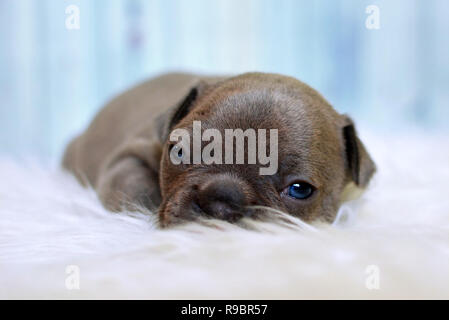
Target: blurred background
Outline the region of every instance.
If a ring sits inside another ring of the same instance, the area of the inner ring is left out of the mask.
[[[399,130],[448,131],[449,77],[449,1],[416,1],[406,0],[384,1],[345,0],[313,1],[287,0],[83,0],[0,0],[0,155],[21,156],[30,154],[57,162],[67,142],[86,127],[99,108],[109,99],[138,82],[162,72],[180,70],[207,73],[239,73],[249,71],[275,72],[294,76],[306,82],[319,91],[341,112],[349,113],[360,127],[393,132]],[[370,14],[365,11],[370,4],[379,7],[379,29],[367,29],[366,21]],[[73,11],[65,12],[72,4],[79,9],[79,29],[67,29],[66,22]]]

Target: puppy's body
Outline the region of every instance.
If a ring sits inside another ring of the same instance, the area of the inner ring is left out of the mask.
[[[118,211],[125,207],[132,210],[136,206],[148,206],[153,209],[160,203],[158,168],[161,150],[165,142],[163,136],[166,132],[167,119],[192,88],[201,81],[212,83],[219,81],[218,77],[201,77],[193,74],[177,73],[170,73],[147,81],[127,91],[114,99],[103,108],[94,119],[86,131],[70,143],[64,155],[63,166],[74,173],[80,182],[84,185],[89,185],[96,189],[104,205],[110,210]],[[151,163],[151,167],[141,171],[135,168],[145,166],[147,162]]]
[[[139,140],[149,142],[160,139],[160,133],[164,123],[155,121],[157,117],[169,109],[175,107],[202,78],[192,74],[172,73],[145,82],[115,98],[102,109],[94,119],[86,131],[79,137],[72,141],[66,152],[63,163],[65,167],[76,173],[80,180],[97,188],[98,184],[99,174],[102,168],[121,147],[125,147]],[[206,78],[202,79],[212,82],[216,78]],[[159,141],[162,145],[165,141]]]
[[[190,74],[167,74],[144,83],[130,90],[113,100],[99,113],[85,132],[69,144],[64,157],[64,166],[75,174],[82,183],[93,185],[107,209],[117,211],[123,208],[134,209],[141,206],[159,210],[161,222],[166,225],[180,218],[191,218],[192,212],[203,213],[226,219],[242,215],[235,213],[251,205],[261,205],[280,209],[308,220],[319,218],[332,220],[338,207],[343,187],[352,181],[362,187],[366,185],[375,169],[374,165],[357,137],[352,123],[348,117],[340,115],[315,91],[296,79],[274,74],[250,73],[231,78],[217,77],[201,77]],[[201,120],[204,128],[227,129],[268,129],[275,128],[279,130],[279,171],[274,175],[267,178],[256,174],[258,165],[187,165],[176,166],[169,162],[168,151],[171,144],[168,140],[169,132],[177,127],[192,130],[193,120]],[[313,198],[306,201],[294,201],[284,192],[286,185],[296,181],[308,181],[316,191]]]

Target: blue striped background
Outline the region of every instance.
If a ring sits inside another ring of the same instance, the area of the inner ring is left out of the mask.
[[[355,118],[376,128],[391,129],[403,124],[428,129],[447,128],[449,88],[449,1],[412,1],[408,0],[380,1],[333,0],[325,1],[271,0],[181,0],[174,1],[138,0],[0,0],[0,154],[15,154],[31,153],[46,157],[59,157],[67,140],[84,128],[101,105],[114,94],[148,77],[167,70],[184,70],[214,73],[235,73],[247,71],[269,71],[296,76],[319,90],[339,111],[348,112]],[[379,5],[381,29],[376,30],[365,29],[365,7],[371,4]],[[65,25],[65,9],[70,3],[80,7],[80,30],[66,30]]]

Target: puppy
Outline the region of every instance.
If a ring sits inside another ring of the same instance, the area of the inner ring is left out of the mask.
[[[79,181],[94,188],[105,207],[113,211],[146,209],[157,210],[161,226],[167,226],[178,221],[190,220],[198,216],[206,216],[233,221],[245,216],[255,214],[252,208],[268,207],[283,211],[307,221],[320,220],[333,221],[339,206],[344,188],[350,183],[365,188],[375,171],[375,165],[358,137],[353,123],[348,116],[338,114],[320,94],[305,84],[293,78],[276,74],[248,73],[233,77],[203,77],[191,74],[171,73],[148,81],[120,95],[102,109],[85,132],[71,142],[64,153],[63,166],[75,174]],[[169,137],[177,128],[192,133],[195,121],[201,121],[201,131],[211,127],[223,133],[228,129],[276,129],[276,145],[258,145],[272,151],[276,146],[278,164],[274,174],[260,175],[261,162],[240,164],[194,163],[188,161],[179,164],[173,163],[173,152],[181,158],[186,155],[190,161],[193,155]]]

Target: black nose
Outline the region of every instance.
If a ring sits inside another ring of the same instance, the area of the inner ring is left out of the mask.
[[[197,202],[198,205],[204,213],[212,217],[225,220],[234,221],[244,216],[246,201],[244,192],[238,182],[236,182],[231,179],[214,179],[206,184],[198,193]]]

